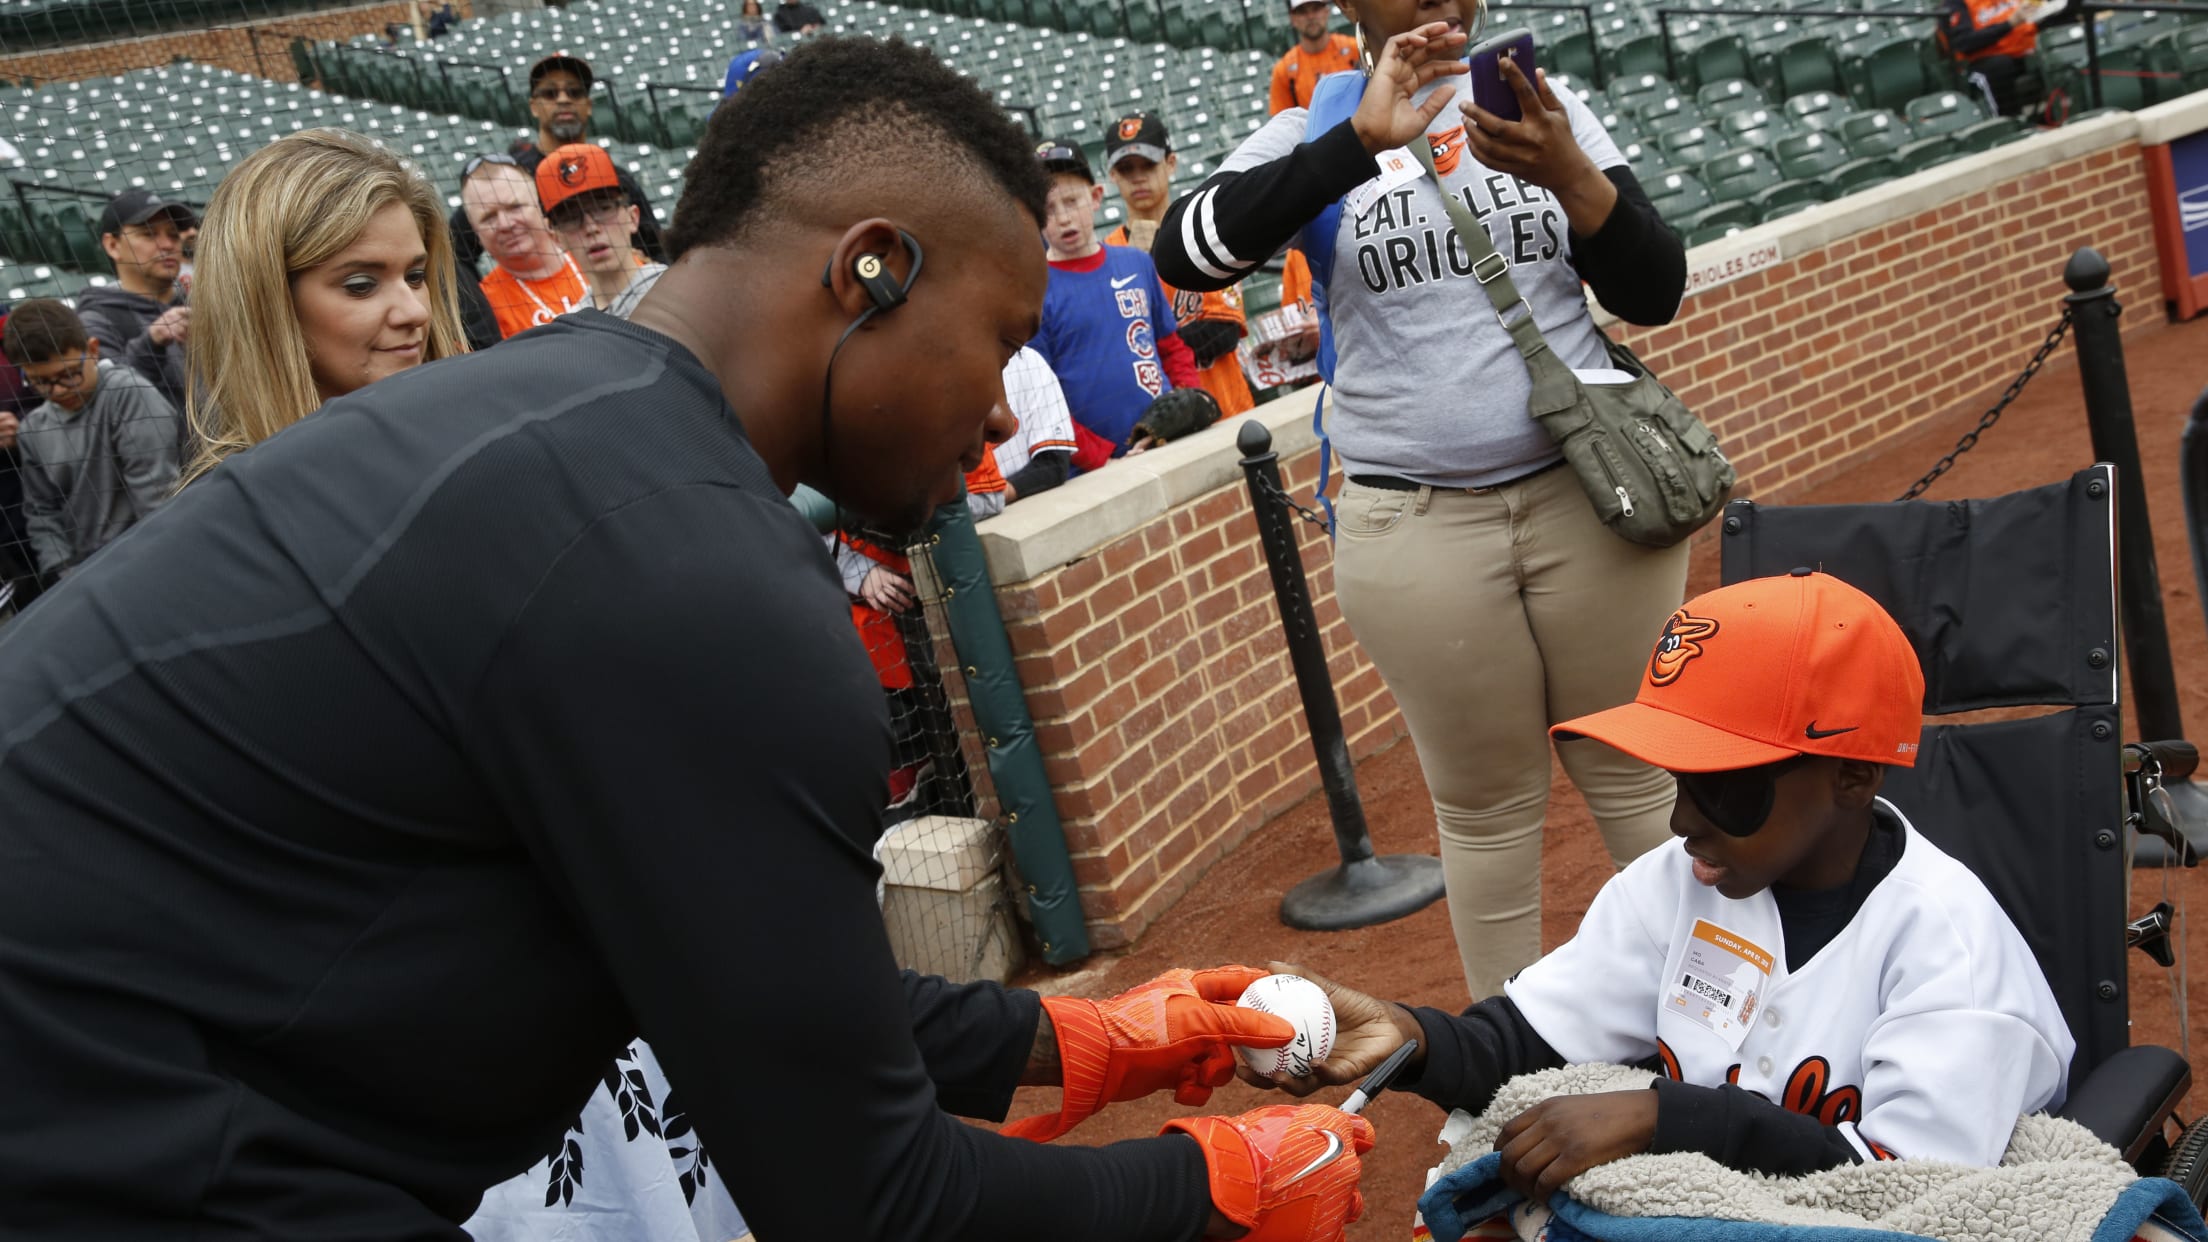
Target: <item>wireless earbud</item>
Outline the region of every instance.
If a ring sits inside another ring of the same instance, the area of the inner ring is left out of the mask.
[[[917,279],[923,263],[923,255],[919,244],[911,235],[900,230],[899,235],[911,258],[911,268],[902,283],[895,279],[888,268],[885,255],[877,253],[862,254],[851,261],[853,276],[866,291],[872,305],[860,318],[859,323],[876,313],[893,309],[906,301],[910,289]],[[832,287],[832,261],[830,268],[824,271],[821,280],[823,287]]]

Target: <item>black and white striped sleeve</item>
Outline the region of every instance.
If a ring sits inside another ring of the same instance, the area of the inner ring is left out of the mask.
[[[1177,288],[1207,292],[1226,288],[1243,279],[1292,240],[1295,234],[1327,206],[1378,174],[1378,166],[1346,120],[1313,141],[1304,143],[1304,110],[1294,108],[1273,118],[1223,163],[1222,170],[1169,209],[1150,252],[1165,282]]]

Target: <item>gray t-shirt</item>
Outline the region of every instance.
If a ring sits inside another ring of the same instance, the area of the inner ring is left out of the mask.
[[[26,529],[41,572],[49,574],[72,568],[167,501],[179,478],[179,420],[174,410],[156,388],[133,369],[101,359],[95,391],[80,410],[72,412],[48,400],[31,411],[19,430]]]
[[[1552,438],[1528,415],[1529,373],[1476,280],[1435,185],[1421,172],[1405,181],[1380,177],[1344,198],[1328,297],[1337,361],[1329,418],[1332,439],[1349,473],[1391,475],[1443,487],[1484,487],[1525,474],[1560,456]],[[1600,369],[1608,364],[1570,257],[1570,222],[1552,192],[1479,165],[1464,141],[1462,112],[1451,102],[1429,126],[1445,182],[1482,220],[1553,351],[1573,369]],[[1219,166],[1226,173],[1255,167],[1289,154],[1305,137],[1308,113],[1299,107],[1276,115]],[[1568,91],[1558,91],[1579,144],[1600,169],[1627,163],[1590,110]],[[1462,80],[1443,80],[1418,93],[1419,101]]]

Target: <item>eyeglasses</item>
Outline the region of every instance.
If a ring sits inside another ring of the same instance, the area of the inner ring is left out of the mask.
[[[577,231],[584,227],[586,218],[602,227],[610,228],[620,223],[622,212],[631,205],[624,199],[617,199],[586,204],[563,204],[548,216],[548,222],[554,229],[562,231]]]
[[[1787,759],[1751,768],[1705,773],[1674,773],[1680,791],[1717,829],[1733,837],[1750,837],[1765,825],[1775,804],[1777,778],[1816,757],[1805,753]]]
[[[24,382],[36,390],[49,393],[81,387],[85,380],[85,364],[90,356],[87,351],[62,364],[68,369],[48,376],[33,375],[26,367],[21,372]]]
[[[531,98],[542,101],[549,101],[561,99],[587,99],[590,92],[589,87],[577,86],[572,87],[558,86],[537,88],[532,93]]]
[[[464,184],[486,165],[493,165],[516,168],[520,167],[518,160],[514,157],[504,153],[494,152],[471,157],[462,167],[461,180]]]

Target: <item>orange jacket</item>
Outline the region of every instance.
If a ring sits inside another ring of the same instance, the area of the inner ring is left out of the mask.
[[[1963,0],[1959,3],[1950,3],[1938,29],[1938,36],[1943,47],[1949,54],[1968,62],[1995,56],[2024,57],[2037,47],[2037,27],[2023,17],[2024,4],[2017,0]],[[1980,40],[1968,36],[2007,23],[2011,28],[1995,42],[1979,46]]]
[[[1328,74],[1359,68],[1355,39],[1335,32],[1329,36],[1326,49],[1315,56],[1303,52],[1300,42],[1277,62],[1272,72],[1270,90],[1270,114],[1277,114],[1291,107],[1308,107],[1318,79]]]

